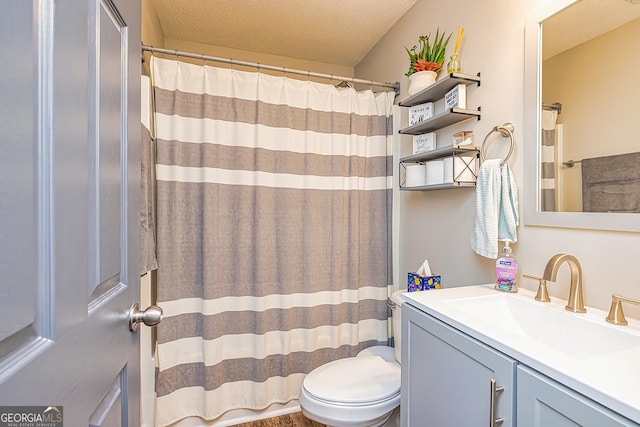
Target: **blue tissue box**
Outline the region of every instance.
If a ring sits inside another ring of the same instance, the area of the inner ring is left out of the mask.
[[[415,273],[409,272],[408,274],[408,287],[407,285],[408,292],[412,292],[423,291],[433,289],[441,289],[441,275],[423,276]]]

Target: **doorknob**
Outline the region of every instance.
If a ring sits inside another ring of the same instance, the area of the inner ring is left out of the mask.
[[[157,306],[152,305],[143,311],[140,310],[138,303],[133,303],[130,308],[128,313],[129,323],[129,328],[132,332],[136,331],[139,323],[143,323],[148,326],[154,326],[158,324],[162,320],[163,314],[163,309]]]

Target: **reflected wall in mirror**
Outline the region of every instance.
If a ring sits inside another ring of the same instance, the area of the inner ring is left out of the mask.
[[[640,231],[640,219],[629,213],[640,213],[640,68],[640,4],[630,0],[563,0],[534,18],[527,25],[527,39],[525,73],[525,161],[525,223],[537,225]]]
[[[542,22],[542,162],[542,176],[543,184],[542,209],[546,211],[581,212],[640,212],[640,168],[634,167],[638,164],[640,154],[633,156],[615,156],[640,151],[640,129],[637,121],[640,116],[640,50],[640,4],[619,0],[581,0]]]

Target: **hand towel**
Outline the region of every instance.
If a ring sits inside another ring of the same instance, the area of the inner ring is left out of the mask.
[[[517,227],[519,223],[519,202],[517,185],[508,164],[500,165],[502,159],[490,159],[483,162],[479,172],[476,187],[476,213],[473,231],[471,238],[471,248],[480,255],[489,258],[498,258],[498,241],[517,242]]]
[[[498,235],[497,240],[513,243],[517,242],[517,228],[519,224],[519,205],[518,190],[516,182],[512,172],[506,163],[500,167],[501,177],[501,192],[500,209],[498,231]]]

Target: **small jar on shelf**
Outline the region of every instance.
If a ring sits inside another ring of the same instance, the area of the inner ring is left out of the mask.
[[[460,62],[459,58],[457,54],[453,54],[450,58],[450,59],[447,65],[447,72],[449,73],[460,72],[461,69]]]

